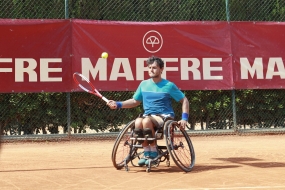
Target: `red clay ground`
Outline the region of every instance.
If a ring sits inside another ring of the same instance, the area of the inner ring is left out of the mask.
[[[195,149],[196,157],[196,164],[191,172],[185,173],[181,170],[171,161],[171,166],[166,168],[165,163],[161,163],[158,168],[152,168],[151,173],[146,173],[144,168],[139,168],[130,166],[130,171],[120,170],[116,170],[113,166],[111,160],[111,154],[114,141],[92,141],[44,142],[25,143],[21,142],[3,144],[0,156],[0,190],[87,190],[91,189],[128,190],[128,189],[137,190],[141,189],[148,190],[182,189],[207,190],[265,189],[281,190],[285,189],[285,135],[263,135],[261,136],[225,136],[191,137]]]

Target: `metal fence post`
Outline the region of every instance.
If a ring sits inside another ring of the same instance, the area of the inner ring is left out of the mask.
[[[233,119],[233,127],[234,131],[237,131],[237,127],[236,116],[236,107],[235,94],[235,90],[232,90],[232,103]],[[229,0],[225,0],[226,8],[226,13],[227,21],[230,22],[230,15],[229,4]]]
[[[69,17],[69,4],[68,6],[69,0],[65,0],[65,19],[68,19]]]
[[[70,94],[68,91],[66,98],[67,96],[67,123],[68,137],[70,137],[71,133],[70,124],[71,126],[71,111],[70,98]]]
[[[225,0],[226,4],[226,13],[227,21],[229,22],[230,21],[230,17],[229,4],[229,0]]]
[[[71,111],[70,96],[70,92],[68,92],[66,98],[67,96],[67,123],[68,137],[70,137],[71,133],[71,128],[70,130],[71,122]],[[69,5],[68,7],[69,0],[65,0],[65,19],[68,19],[69,17]]]
[[[233,128],[235,132],[237,131],[237,127],[236,116],[236,107],[235,94],[235,90],[232,90],[232,104],[233,118]]]

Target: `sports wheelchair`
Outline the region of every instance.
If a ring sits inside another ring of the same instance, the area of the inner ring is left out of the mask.
[[[160,163],[165,161],[168,168],[170,165],[170,156],[176,165],[181,169],[186,172],[190,172],[194,166],[195,162],[195,154],[193,145],[189,136],[185,130],[179,126],[177,122],[169,118],[165,118],[162,126],[155,126],[156,129],[154,138],[149,138],[146,134],[146,136],[142,138],[138,138],[134,131],[135,127],[135,119],[126,124],[116,139],[112,152],[112,158],[113,166],[118,170],[123,168],[127,171],[129,171],[128,163],[130,163],[135,167],[142,167],[137,164],[138,160],[143,156],[144,151],[142,146],[138,141],[145,140],[155,140],[158,152],[158,156],[153,159],[149,159],[149,163],[146,167],[146,172],[150,172],[152,167],[158,167]],[[158,140],[162,140],[165,138],[166,146],[158,145]]]

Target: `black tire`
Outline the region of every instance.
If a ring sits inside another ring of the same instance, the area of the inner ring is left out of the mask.
[[[171,157],[176,165],[181,169],[186,172],[190,172],[194,166],[195,164],[195,155],[194,148],[191,141],[189,136],[185,130],[180,128],[177,122],[175,121],[167,121],[165,124],[164,128],[164,132],[166,143],[167,148],[169,153],[170,153]]]
[[[131,140],[130,138],[133,132],[135,121],[135,119],[127,124],[126,125],[119,134],[117,138],[113,147],[112,154],[112,160],[113,166],[117,169],[122,169],[125,165],[125,161],[127,165],[128,161],[132,161],[127,157],[130,157],[133,148],[134,140]]]

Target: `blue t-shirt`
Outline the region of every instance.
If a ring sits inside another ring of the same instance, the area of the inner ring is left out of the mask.
[[[178,89],[178,88],[174,83],[169,81],[165,79],[162,79],[159,83],[155,83],[152,79],[148,79],[141,82],[135,93],[133,97],[135,100],[143,102],[143,106],[145,113],[143,114],[164,114],[168,115],[169,113],[173,118],[174,116],[174,112],[171,103],[171,98],[178,102],[179,101],[186,96]]]

